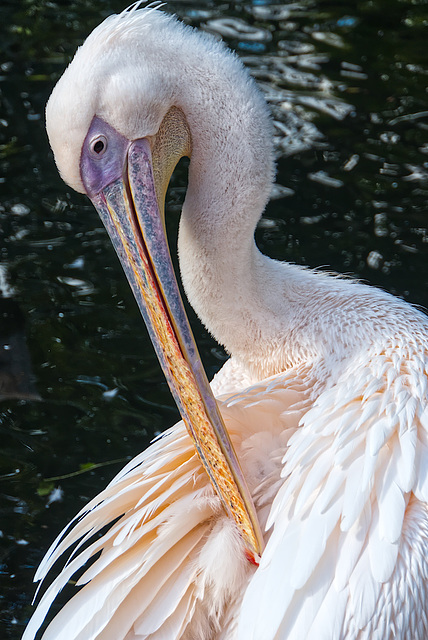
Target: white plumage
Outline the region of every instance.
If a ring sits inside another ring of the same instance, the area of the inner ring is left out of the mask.
[[[421,311],[378,289],[271,260],[258,252],[252,235],[269,193],[273,173],[270,124],[263,100],[238,59],[208,36],[197,33],[157,10],[141,9],[107,19],[85,42],[56,88],[47,108],[48,132],[61,174],[70,185],[84,192],[79,167],[81,149],[94,114],[131,140],[154,135],[172,105],[183,110],[193,139],[188,191],[180,224],[179,253],[182,278],[189,300],[207,327],[232,355],[212,383],[265,533],[266,548],[257,569],[244,558],[241,539],[213,491],[182,423],[177,424],[135,459],[76,518],[66,534],[53,543],[35,578],[43,579],[59,556],[80,540],[69,561],[45,593],[23,638],[29,640],[40,626],[55,596],[87,559],[102,552],[77,582],[85,587],[69,601],[46,630],[44,640],[196,639],[205,640],[426,640],[428,595],[428,320]],[[115,523],[99,537],[91,537],[111,522]]]

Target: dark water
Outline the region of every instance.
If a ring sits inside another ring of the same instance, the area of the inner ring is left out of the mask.
[[[52,87],[83,37],[107,15],[125,8],[122,1],[81,0],[54,2],[25,0],[2,3],[0,10],[1,27],[0,96],[1,227],[0,256],[0,372],[1,501],[0,506],[0,637],[19,638],[30,611],[33,572],[47,547],[65,523],[117,472],[127,459],[145,447],[154,434],[178,418],[123,274],[94,210],[84,198],[70,192],[57,175],[44,132],[43,108]],[[260,248],[273,257],[353,274],[420,305],[428,306],[428,66],[426,48],[428,5],[424,0],[403,1],[330,2],[303,0],[275,5],[268,2],[170,2],[166,9],[180,14],[187,22],[219,34],[243,57],[271,102],[277,133],[278,169],[276,194],[256,235]],[[221,366],[225,356],[191,315],[197,339],[210,377]],[[173,236],[185,187],[183,169],[173,180],[168,200],[168,216]]]

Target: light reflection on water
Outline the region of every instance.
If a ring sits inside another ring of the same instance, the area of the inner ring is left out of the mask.
[[[86,200],[70,192],[57,175],[43,129],[43,108],[51,88],[84,35],[110,12],[121,10],[124,3],[78,0],[61,4],[30,2],[3,8],[5,57],[0,70],[1,109],[0,118],[2,175],[0,268],[2,296],[16,306],[2,307],[0,346],[6,346],[5,336],[19,335],[21,371],[28,382],[14,383],[21,400],[5,385],[0,408],[2,496],[1,519],[2,574],[0,636],[20,638],[32,592],[31,579],[36,563],[59,530],[92,495],[101,489],[123,463],[110,461],[127,458],[144,448],[153,435],[175,421],[177,415],[127,284],[94,210]],[[192,24],[223,37],[236,50],[259,83],[272,108],[278,164],[277,185],[256,237],[261,249],[273,257],[350,273],[428,307],[427,233],[428,159],[427,65],[425,55],[426,16],[422,4],[381,1],[354,4],[302,1],[294,3],[172,2],[167,6]],[[209,375],[220,367],[226,356],[190,315]],[[185,168],[173,179],[168,205],[170,234],[176,234],[178,214],[185,189]],[[83,464],[107,464],[55,482],[41,480],[76,473]],[[32,368],[37,390],[27,376]],[[42,401],[27,400],[38,392]]]

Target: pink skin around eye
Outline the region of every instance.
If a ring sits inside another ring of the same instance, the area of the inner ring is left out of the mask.
[[[80,162],[80,170],[82,181],[88,196],[92,198],[115,180],[122,176],[124,167],[126,162],[127,153],[131,142],[96,115],[93,119],[82,147],[82,152]],[[94,146],[100,142],[104,143],[105,147],[98,154]],[[97,141],[93,144],[94,139]]]

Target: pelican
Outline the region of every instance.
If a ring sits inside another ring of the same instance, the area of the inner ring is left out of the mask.
[[[59,592],[78,573],[76,593],[45,628],[43,640],[304,640],[425,640],[428,636],[428,320],[420,310],[383,291],[355,281],[272,260],[257,250],[253,232],[269,197],[273,176],[272,130],[267,105],[239,59],[213,37],[192,29],[156,8],[136,5],[107,19],[86,39],[53,91],[46,109],[48,135],[61,176],[71,187],[89,196],[102,218],[123,265],[183,419],[129,463],[109,485],[81,511],[49,549],[35,577],[42,581],[66,550],[69,560],[45,590],[23,637],[33,639]],[[165,240],[164,199],[171,173],[182,155],[190,158],[187,193],[181,214],[178,247],[181,276],[186,294],[202,322],[231,356],[209,387],[184,313]]]

